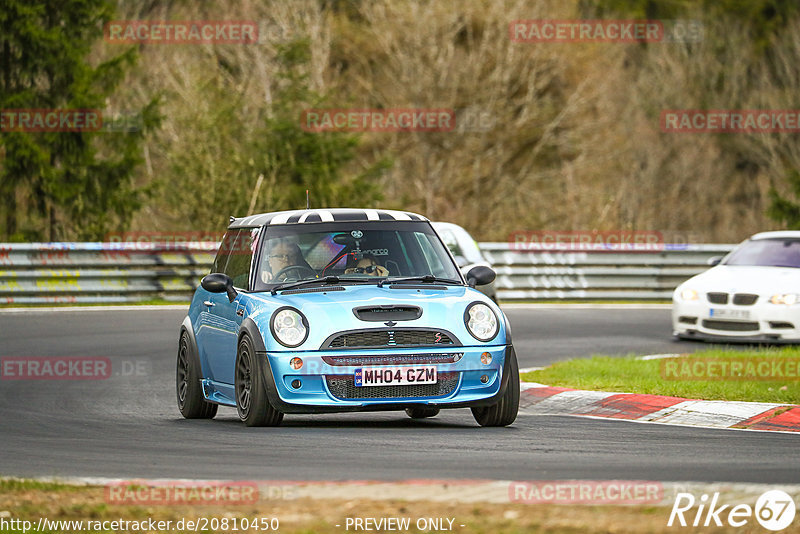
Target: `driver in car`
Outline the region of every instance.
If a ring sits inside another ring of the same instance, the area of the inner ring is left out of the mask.
[[[298,245],[289,241],[283,240],[278,240],[269,250],[267,258],[267,263],[268,269],[263,270],[261,276],[263,282],[267,283],[283,281],[293,274],[297,275],[299,271],[311,270],[304,258]],[[290,267],[297,267],[297,270],[289,270],[283,273],[280,272]]]

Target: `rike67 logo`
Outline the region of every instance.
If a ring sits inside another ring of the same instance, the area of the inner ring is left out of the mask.
[[[670,514],[667,526],[670,527],[674,525],[700,527],[716,526],[721,528],[725,523],[734,527],[741,527],[750,523],[753,518],[764,528],[771,531],[779,531],[785,529],[793,522],[796,511],[796,506],[792,497],[782,490],[771,490],[760,495],[753,508],[747,504],[721,504],[719,492],[714,493],[710,500],[708,494],[703,494],[698,500],[691,493],[678,493]]]

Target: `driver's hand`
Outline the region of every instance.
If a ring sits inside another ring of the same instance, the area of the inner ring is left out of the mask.
[[[262,271],[261,276],[262,282],[265,283],[269,283],[271,282],[273,278],[273,274],[271,272],[267,271]]]
[[[389,272],[387,268],[383,266],[377,265],[376,266],[376,270],[377,276],[379,276],[384,277],[389,275]]]

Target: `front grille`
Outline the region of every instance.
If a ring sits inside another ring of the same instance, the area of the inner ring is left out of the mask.
[[[794,323],[775,321],[770,321],[769,324],[771,328],[776,329],[794,329]]]
[[[340,399],[368,399],[391,398],[410,398],[441,397],[450,395],[455,389],[459,380],[458,373],[439,373],[437,384],[355,387],[353,375],[329,375],[325,377],[328,388],[333,396]]]
[[[746,306],[747,305],[751,305],[755,304],[758,299],[758,295],[754,294],[736,293],[733,298],[733,304]]]
[[[705,328],[723,331],[753,331],[759,329],[759,322],[753,322],[730,321],[720,320],[703,320],[702,324]]]
[[[714,304],[727,304],[728,300],[728,294],[720,292],[711,292],[707,293],[707,297],[708,301]]]
[[[435,364],[454,363],[459,361],[463,357],[463,353],[452,353],[450,354],[404,354],[373,356],[322,356],[323,361],[329,365],[346,366],[381,365],[400,365],[423,364]]]
[[[338,334],[323,344],[323,348],[337,348],[403,346],[429,346],[452,345],[456,344],[454,338],[448,333],[437,330],[405,329],[379,330],[357,331]]]

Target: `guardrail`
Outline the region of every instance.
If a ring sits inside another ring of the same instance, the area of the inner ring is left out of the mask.
[[[218,243],[204,242],[141,245],[137,243],[52,243],[0,244],[0,303],[15,304],[67,303],[119,303],[158,299],[187,302],[203,276],[209,272]],[[481,243],[481,248],[498,273],[496,284],[499,299],[503,301],[534,300],[630,300],[669,299],[674,288],[684,280],[708,268],[707,259],[725,254],[735,245],[665,245],[664,250],[621,252],[604,250],[576,251],[531,248],[512,250],[508,243]]]
[[[662,245],[663,250],[652,251],[640,246],[639,251],[623,252],[605,250],[599,247],[591,251],[554,250],[550,247],[535,247],[524,250],[513,250],[508,243],[481,243],[481,248],[488,261],[493,265],[498,275],[495,283],[500,301],[529,300],[638,300],[671,299],[673,290],[683,281],[709,268],[707,263],[710,258],[727,254],[736,245],[720,244],[686,245]]]

